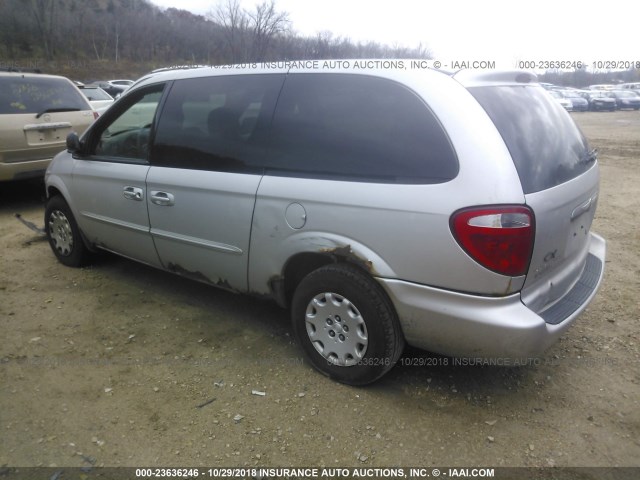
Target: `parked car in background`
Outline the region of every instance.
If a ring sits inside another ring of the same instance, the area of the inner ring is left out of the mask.
[[[592,111],[601,111],[605,110],[610,111],[616,111],[616,102],[614,98],[609,97],[605,91],[601,90],[593,90],[588,94],[589,108]]]
[[[580,111],[584,112],[589,110],[589,104],[588,100],[582,97],[577,90],[564,90],[560,93],[567,99],[571,101],[572,105],[572,111]]]
[[[64,149],[67,135],[72,132],[82,133],[93,122],[97,115],[87,100],[70,80],[64,77],[29,73],[14,73],[0,72],[0,181],[6,181],[38,177],[42,177],[53,156]]]
[[[101,88],[97,86],[89,85],[77,86],[89,101],[93,108],[100,113],[106,109],[103,107],[108,107],[114,103],[114,99],[106,92]]]
[[[129,87],[134,84],[134,80],[122,79],[118,79],[114,80],[109,80],[106,82],[112,85]]]
[[[621,84],[618,86],[621,90],[625,90],[629,89],[640,92],[640,82],[632,82],[630,83],[625,83]]]
[[[616,90],[605,93],[607,96],[614,99],[616,104],[616,108],[620,110],[623,109],[629,109],[640,110],[640,96],[632,90]]]
[[[616,86],[612,84],[594,84],[596,85],[592,85],[588,86],[589,90],[604,91],[612,90],[616,89]]]
[[[572,119],[528,72],[461,71],[452,76],[433,70],[375,69],[313,70],[289,68],[255,70],[240,67],[232,70],[195,69],[157,73],[138,82],[80,137],[72,134],[47,171],[45,226],[53,253],[65,266],[81,266],[95,249],[104,249],[186,277],[230,290],[269,298],[290,309],[294,334],[309,362],[322,373],[344,383],[360,385],[375,381],[393,367],[407,344],[439,353],[470,358],[491,358],[506,362],[539,355],[565,332],[592,300],[603,277],[606,241],[590,231],[600,190],[597,157]]]
[[[112,97],[116,99],[126,90],[129,88],[129,85],[121,85],[110,83],[110,81],[95,81],[90,84],[96,85],[100,87]]]
[[[573,107],[573,105],[570,99],[566,98],[560,90],[547,90],[550,95],[564,108],[568,111],[572,111]]]

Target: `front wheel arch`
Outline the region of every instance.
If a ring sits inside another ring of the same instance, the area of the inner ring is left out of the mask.
[[[85,265],[91,260],[91,253],[86,245],[84,237],[67,202],[65,200],[62,195],[54,195],[49,197],[45,209],[44,221],[46,234],[51,248],[58,260],[66,266],[75,267],[80,267]]]

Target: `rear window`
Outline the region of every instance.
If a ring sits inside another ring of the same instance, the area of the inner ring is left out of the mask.
[[[86,96],[89,101],[105,100],[112,100],[113,98],[107,93],[103,90],[99,88],[81,88],[81,92]]]
[[[91,108],[78,89],[63,78],[15,76],[0,76],[0,114],[20,114],[39,113],[49,110],[57,109],[72,110],[90,110]]]
[[[468,89],[486,111],[501,134],[516,166],[525,195],[550,188],[570,180],[582,174],[592,166],[594,157],[590,156],[587,141],[571,117],[555,99],[539,86],[492,86],[490,87],[473,87]]]
[[[268,174],[289,175],[387,183],[441,183],[453,179],[458,173],[458,161],[448,137],[437,119],[419,96],[399,83],[370,76],[344,74],[289,74],[276,109],[272,130],[272,143],[267,168]]]

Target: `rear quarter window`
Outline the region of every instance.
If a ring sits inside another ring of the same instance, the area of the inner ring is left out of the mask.
[[[592,167],[594,158],[590,156],[587,141],[571,117],[557,101],[540,86],[482,86],[468,89],[486,111],[500,133],[510,153],[516,167],[525,195],[551,188],[578,176]]]
[[[398,83],[385,79],[362,75],[340,74],[290,74],[287,78],[275,112],[271,135],[271,146],[267,163],[267,173],[285,175],[289,174],[313,177],[395,183],[439,183],[451,180],[458,172],[457,158],[448,137],[436,117],[415,93]]]

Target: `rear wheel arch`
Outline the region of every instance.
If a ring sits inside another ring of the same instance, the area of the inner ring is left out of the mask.
[[[295,290],[300,283],[307,275],[324,266],[332,264],[342,264],[349,265],[358,270],[365,275],[370,276],[373,280],[371,262],[364,261],[352,253],[350,247],[344,247],[342,248],[336,248],[321,252],[301,252],[294,255],[287,260],[283,269],[281,277],[272,283],[271,287],[277,300],[282,306],[286,307],[290,306]],[[279,287],[274,287],[276,282],[282,283]]]
[[[296,254],[287,260],[282,272],[280,294],[277,294],[277,288],[274,288],[278,302],[283,306],[287,307],[290,306],[297,285],[311,272],[328,264],[335,263],[335,259],[325,254],[310,252],[304,252]]]

